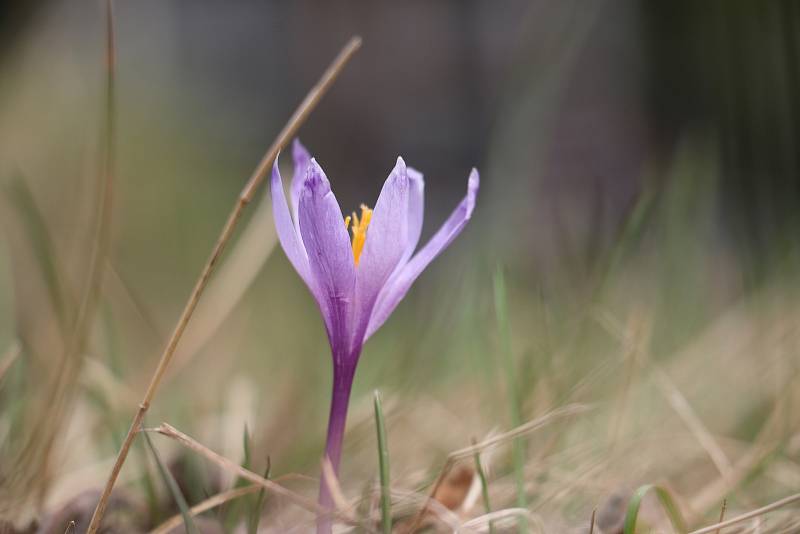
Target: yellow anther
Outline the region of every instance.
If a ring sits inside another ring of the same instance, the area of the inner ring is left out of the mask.
[[[367,229],[371,220],[372,210],[363,204],[361,206],[361,218],[354,212],[349,216],[345,217],[345,228],[349,227],[352,234],[352,247],[355,265],[358,265],[360,257],[366,238]]]

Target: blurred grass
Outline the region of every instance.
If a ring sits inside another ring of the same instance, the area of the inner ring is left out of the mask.
[[[142,432],[145,441],[155,461],[163,483],[167,486],[171,495],[178,507],[183,518],[186,534],[200,534],[200,532],[195,524],[189,509],[186,499],[182,493],[178,483],[168,469],[154,446],[150,437],[146,431]]]
[[[637,530],[637,520],[642,501],[648,494],[653,494],[657,496],[659,502],[663,507],[671,523],[674,530],[679,533],[688,532],[687,528],[678,508],[668,490],[659,486],[651,485],[644,485],[636,490],[631,498],[630,502],[627,509],[623,530],[623,534],[636,534]]]
[[[511,428],[522,426],[523,422],[519,404],[520,402],[519,387],[517,383],[517,367],[512,348],[512,334],[508,318],[507,295],[502,265],[498,265],[494,274],[493,285],[495,311],[501,355],[505,372],[505,385],[507,392]],[[516,484],[516,506],[523,509],[527,507],[527,501],[524,468],[526,463],[524,438],[518,437],[513,440],[513,453],[514,473]],[[520,517],[519,532],[523,532],[527,530],[525,519]]]
[[[391,488],[424,494],[446,455],[479,437],[503,431],[571,401],[592,403],[593,412],[537,433],[511,447],[499,446],[487,452],[480,480],[495,510],[524,505],[554,532],[585,523],[596,507],[598,527],[622,526],[632,488],[667,480],[694,526],[713,521],[723,497],[733,508],[747,509],[794,491],[800,478],[797,414],[798,260],[794,235],[770,236],[795,247],[764,260],[757,280],[737,255],[740,244],[727,228],[719,205],[724,194],[718,133],[701,129],[686,132],[662,161],[652,161],[642,173],[642,188],[608,244],[597,235],[592,252],[537,257],[533,229],[517,222],[543,205],[524,194],[508,200],[508,185],[520,185],[531,177],[502,157],[525,128],[545,139],[548,133],[526,123],[522,111],[493,145],[474,221],[448,251],[428,269],[385,327],[367,344],[356,378],[342,473],[345,496],[355,498],[378,474],[371,393],[377,386],[391,398],[384,415],[392,427]],[[221,124],[212,132],[196,115],[203,111],[189,88],[162,86],[124,92],[134,73],[121,72],[120,167],[111,262],[121,282],[106,281],[103,306],[86,359],[92,362],[70,386],[76,397],[56,454],[59,460],[50,490],[36,498],[49,511],[60,508],[84,488],[97,487],[165,337],[255,156],[260,139],[242,139],[235,124]],[[323,443],[331,374],[327,344],[316,306],[280,251],[266,258],[248,289],[213,330],[155,401],[151,417],[187,429],[231,459],[247,464],[240,437],[245,425],[252,430],[253,456],[269,451],[276,473],[316,473]],[[2,83],[3,159],[26,170],[24,183],[11,178],[11,206],[34,219],[23,226],[28,233],[8,235],[0,252],[0,349],[19,341],[22,326],[12,299],[26,296],[34,270],[12,273],[12,238],[33,246],[35,263],[50,294],[58,279],[72,279],[77,262],[72,247],[81,231],[86,202],[75,201],[86,192],[80,154],[91,153],[93,143],[74,133],[92,112],[91,103],[69,105],[82,81],[63,95],[42,83],[51,56],[35,49],[17,61],[30,71]],[[0,382],[0,430],[4,457],[26,421],[28,402],[45,387],[26,352]],[[690,426],[658,387],[657,372],[666,372],[731,465],[732,474],[721,475]],[[187,506],[231,482],[222,475],[178,456],[185,468]],[[147,471],[130,466],[125,490],[150,501],[149,521],[156,524],[169,507],[155,491]],[[281,521],[308,521],[268,498],[262,526]],[[527,104],[544,110],[555,101],[559,80],[556,74]],[[408,498],[394,496],[394,514],[408,514]],[[56,292],[50,298],[63,320],[70,314]],[[643,503],[639,512],[651,524],[661,515]],[[277,117],[263,122],[264,140],[277,128]],[[482,506],[473,501],[463,517],[482,515]],[[451,206],[428,205],[435,221]],[[582,20],[565,55],[581,42]],[[297,484],[295,489],[313,495],[313,484]],[[332,175],[334,189],[352,178]],[[428,190],[441,188],[437,177],[428,177]],[[792,517],[778,516],[775,525],[786,525]],[[500,233],[512,246],[496,242]],[[378,497],[367,488],[365,500]]]
[[[375,423],[377,436],[380,489],[381,525],[384,534],[391,534],[392,528],[391,495],[390,464],[387,433],[386,432],[385,420],[383,412],[381,396],[378,390],[374,391],[374,399]]]

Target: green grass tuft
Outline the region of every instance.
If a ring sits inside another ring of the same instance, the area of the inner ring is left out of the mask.
[[[507,294],[504,275],[502,266],[498,265],[496,269],[493,282],[496,319],[501,347],[501,355],[506,375],[506,380],[511,426],[516,428],[523,424],[516,380],[516,370],[511,343],[511,330],[508,315]],[[516,486],[516,503],[519,508],[527,508],[527,501],[525,491],[525,482],[524,473],[525,463],[524,440],[520,437],[513,439],[513,457],[514,475]],[[519,521],[519,532],[527,531],[526,520],[523,516]]]
[[[688,532],[686,523],[672,497],[670,493],[663,487],[651,484],[647,484],[640,487],[635,491],[629,502],[625,518],[623,530],[623,534],[635,534],[638,515],[642,500],[649,493],[653,491],[667,514],[675,531],[681,534]]]
[[[201,534],[194,522],[188,505],[185,498],[181,492],[177,482],[164,464],[152,442],[148,432],[142,431],[146,442],[151,453],[155,461],[163,481],[168,488],[182,515],[187,534]]]

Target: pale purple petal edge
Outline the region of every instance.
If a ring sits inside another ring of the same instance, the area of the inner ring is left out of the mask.
[[[375,205],[359,264],[356,270],[356,297],[353,341],[358,343],[362,341],[375,304],[380,293],[396,270],[407,249],[409,214],[409,197],[411,186],[405,162],[399,156],[396,163],[385,182]]]
[[[299,235],[299,224],[298,207],[301,194],[305,180],[307,171],[311,158],[309,151],[304,147],[298,138],[295,138],[292,145],[292,154],[294,166],[294,170],[290,187],[291,213]]]
[[[424,215],[424,177],[420,172],[411,167],[407,167],[407,171],[410,187],[408,203],[408,239],[407,246],[399,265],[400,268],[410,259],[418,244],[422,230]]]
[[[413,283],[429,264],[458,236],[472,215],[479,187],[479,175],[477,170],[473,168],[468,180],[467,194],[443,225],[421,250],[402,268],[397,271],[386,284],[379,296],[370,318],[364,339],[368,339],[385,322],[408,291]]]
[[[288,259],[300,276],[309,287],[313,289],[310,279],[310,274],[307,255],[304,246],[292,220],[287,203],[278,164],[278,158],[276,158],[272,170],[270,188],[273,216],[277,235],[280,243]]]

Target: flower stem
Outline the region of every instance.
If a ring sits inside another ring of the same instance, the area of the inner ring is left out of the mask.
[[[332,397],[331,402],[325,451],[325,457],[329,460],[334,474],[338,477],[339,466],[341,457],[342,445],[349,401],[355,370],[355,363],[349,364],[334,364]],[[334,503],[330,491],[330,487],[325,475],[323,474],[320,481],[319,497],[318,502],[322,508],[331,509]],[[319,517],[317,521],[317,534],[330,534],[332,526],[330,515],[323,517]],[[357,361],[358,357],[346,360]]]

